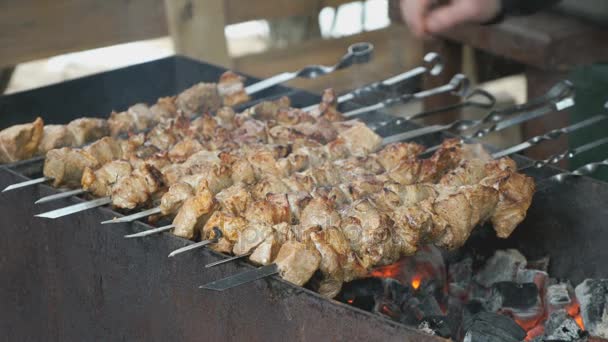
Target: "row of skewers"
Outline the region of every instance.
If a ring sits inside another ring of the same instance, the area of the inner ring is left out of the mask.
[[[517,172],[517,166],[508,158],[495,160],[478,145],[466,144],[469,140],[534,118],[556,109],[560,110],[572,104],[570,95],[562,83],[545,96],[522,107],[492,112],[480,120],[460,120],[451,124],[406,132],[383,139],[362,122],[346,119],[336,108],[339,98],[331,91],[325,91],[321,104],[311,112],[289,107],[289,98],[263,102],[238,114],[229,107],[218,108],[215,116],[205,115],[193,120],[183,113],[157,124],[146,133],[133,134],[127,138],[112,136],[102,138],[83,148],[64,148],[48,151],[43,174],[54,186],[83,187],[75,192],[87,192],[99,199],[76,205],[77,209],[64,208],[41,217],[58,217],[92,207],[111,203],[115,208],[130,210],[159,206],[112,222],[125,222],[150,215],[174,217],[172,224],[137,236],[172,230],[175,235],[201,241],[174,252],[171,256],[207,245],[218,251],[248,258],[257,265],[265,265],[252,278],[279,272],[284,279],[299,285],[306,284],[316,273],[315,288],[330,298],[338,292],[343,282],[366,276],[371,268],[395,262],[400,256],[414,253],[421,244],[432,243],[448,248],[461,247],[475,226],[490,220],[500,237],[508,237],[525,216],[534,192],[533,180]],[[422,160],[423,146],[399,141],[449,129],[475,131],[461,140],[449,140],[435,148],[431,158]],[[562,130],[560,135],[604,119],[599,116],[592,121]],[[522,144],[494,155],[506,156],[524,149]],[[222,289],[220,281],[206,288]],[[430,96],[427,91],[406,97]]]

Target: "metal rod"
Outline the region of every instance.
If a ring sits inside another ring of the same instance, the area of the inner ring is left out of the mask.
[[[540,192],[549,188],[555,185],[562,184],[569,178],[585,176],[589,176],[596,172],[599,168],[608,166],[608,159],[602,161],[592,162],[587,164],[573,171],[570,171],[557,174],[545,179],[537,184],[537,192]]]
[[[556,164],[563,160],[571,159],[585,152],[596,148],[603,145],[608,144],[608,137],[606,137],[575,148],[573,149],[569,149],[561,153],[555,154],[544,160],[534,161],[528,165],[524,167],[519,168],[518,172],[530,168],[536,168],[538,169],[551,164]]]
[[[253,253],[247,253],[247,254],[232,256],[225,259],[219,260],[205,265],[205,268],[209,268],[234,261],[250,256]]]
[[[213,243],[217,243],[218,241],[223,235],[222,231],[218,228],[217,227],[213,227],[214,235],[215,233],[214,238],[201,241],[175,250],[168,255],[168,257],[173,257],[180,254],[197,249],[198,249]]]
[[[310,65],[294,72],[285,72],[271,77],[246,87],[245,92],[250,95],[272,87],[296,78],[316,78],[350,66],[355,64],[366,63],[371,59],[374,48],[371,43],[364,42],[354,44],[348,47],[346,54],[333,66],[314,65]]]
[[[526,141],[501,151],[492,155],[496,159],[508,156],[512,154],[520,152],[543,142],[557,139],[562,136],[576,131],[602,121],[608,119],[608,115],[602,114],[603,115],[598,115],[569,126],[552,130],[545,134],[536,136],[531,138]]]
[[[151,209],[146,210],[130,215],[101,222],[101,224],[105,224],[126,223],[131,222],[141,218],[161,213],[161,211],[160,207],[156,207]]]
[[[47,212],[41,214],[35,215],[36,217],[49,218],[54,219],[80,212],[105,205],[110,204],[112,200],[109,196],[101,198],[86,202],[77,204]]]
[[[449,83],[438,87],[422,91],[417,93],[401,95],[401,96],[384,100],[378,103],[343,113],[343,117],[350,117],[386,108],[394,105],[407,103],[414,100],[418,100],[442,94],[449,93],[462,97],[467,93],[470,82],[467,77],[461,74],[456,74]]]
[[[85,190],[81,189],[74,189],[76,190],[71,190],[43,197],[34,202],[36,203],[34,204],[40,204],[49,202],[65,198],[67,198],[84,193],[85,193]]]
[[[49,177],[41,177],[39,178],[38,178],[10,185],[3,189],[2,192],[5,192],[17,189],[34,185],[53,180]]]
[[[428,52],[423,59],[423,65],[416,67],[401,74],[396,75],[390,78],[380,82],[376,82],[371,84],[354,90],[348,93],[339,96],[337,100],[338,105],[352,100],[358,97],[363,95],[363,94],[381,90],[385,88],[391,87],[399,83],[422,75],[428,72],[430,74],[434,76],[439,75],[443,70],[444,66],[443,61],[440,55],[434,52]],[[318,108],[318,104],[315,104],[302,108],[303,111],[308,112]]]
[[[412,139],[426,135],[451,130],[453,129],[461,132],[472,129],[485,124],[492,123],[492,125],[478,129],[473,134],[463,135],[460,140],[464,143],[474,143],[476,139],[483,137],[493,132],[499,131],[543,116],[553,112],[558,112],[571,107],[574,105],[573,92],[573,87],[571,83],[563,81],[557,84],[553,87],[544,95],[538,98],[531,100],[528,104],[514,106],[507,109],[492,111],[483,118],[476,120],[469,120],[461,119],[445,125],[434,125],[403,133],[402,132],[401,139]],[[440,144],[426,150],[425,154],[431,153],[440,148]]]
[[[169,231],[175,227],[175,226],[171,224],[172,225],[168,225],[157,228],[152,229],[124,236],[124,238],[138,238],[152,235],[157,234],[164,232]]]
[[[243,272],[203,285],[199,286],[199,288],[204,289],[218,291],[222,291],[264,278],[275,274],[279,273],[278,266],[274,264],[259,267],[259,268]]]

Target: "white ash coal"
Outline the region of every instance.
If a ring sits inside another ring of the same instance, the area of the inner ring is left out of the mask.
[[[594,336],[608,339],[608,279],[587,279],[577,286],[575,290],[576,296],[580,304],[581,314],[587,330]]]
[[[548,275],[549,258],[529,260],[517,250],[497,250],[490,258],[472,254],[444,255],[435,247],[427,246],[414,256],[405,258],[394,264],[376,269],[368,277],[346,284],[337,299],[359,308],[389,317],[394,320],[432,334],[458,341],[477,342],[509,342],[522,341],[545,342],[571,342],[576,341],[599,342],[608,337],[608,280],[588,279],[576,287],[576,292],[570,283],[552,278]]]

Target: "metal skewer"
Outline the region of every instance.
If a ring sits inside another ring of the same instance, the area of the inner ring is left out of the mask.
[[[482,118],[475,120],[461,119],[445,125],[436,125],[425,127],[407,132],[405,132],[398,136],[392,136],[396,139],[399,138],[405,140],[412,139],[431,134],[452,130],[456,130],[460,132],[464,132],[484,125],[491,124],[490,126],[479,129],[472,134],[462,136],[461,141],[464,143],[473,143],[474,139],[483,137],[493,132],[499,131],[537,118],[553,112],[560,111],[574,106],[573,91],[573,85],[568,81],[563,81],[558,83],[548,91],[545,95],[534,99],[525,104],[511,107],[507,109],[492,111]],[[427,149],[425,153],[435,152],[441,145],[438,145],[431,148]]]
[[[173,257],[180,254],[193,250],[201,248],[205,246],[213,243],[217,243],[219,240],[223,235],[221,231],[218,227],[213,227],[213,231],[215,232],[215,237],[211,239],[205,240],[191,244],[173,251],[167,256],[169,257]]]
[[[399,104],[404,104],[415,100],[419,100],[440,94],[451,93],[456,96],[462,97],[466,95],[469,89],[470,82],[466,76],[461,74],[456,74],[448,84],[427,90],[412,94],[406,94],[398,97],[385,100],[378,103],[343,113],[343,117],[350,117],[382,109]]]
[[[219,260],[205,265],[205,268],[209,268],[217,266],[223,264],[227,263],[247,257],[251,255],[253,253],[251,252],[249,253],[248,253],[241,255],[232,256],[225,259]]]
[[[72,190],[66,191],[56,194],[43,197],[34,202],[36,203],[34,204],[40,204],[49,202],[81,194],[87,192],[83,189],[74,189],[76,190]]]
[[[112,202],[110,197],[104,197],[97,199],[81,203],[58,209],[47,212],[40,214],[34,216],[38,217],[56,219],[65,216],[83,211],[90,209],[95,208],[106,205]]]
[[[333,66],[315,65],[310,65],[303,68],[298,71],[281,73],[246,87],[244,91],[248,94],[253,94],[296,78],[316,78],[356,64],[366,63],[371,60],[374,48],[372,44],[367,42],[363,42],[354,44],[348,47],[347,53]]]
[[[428,110],[413,114],[400,117],[394,120],[390,120],[369,125],[369,127],[375,130],[382,127],[392,124],[396,125],[400,125],[406,122],[418,119],[439,113],[451,111],[458,109],[469,108],[473,108],[490,109],[494,107],[496,103],[496,99],[493,95],[486,91],[481,89],[475,89],[465,96],[465,100],[457,104],[447,106],[435,109]]]
[[[153,215],[161,213],[161,211],[160,207],[156,207],[154,208],[142,211],[138,213],[127,216],[122,217],[120,218],[116,218],[109,220],[101,222],[101,224],[122,223],[135,221],[135,220]]]
[[[563,135],[571,133],[607,119],[608,119],[608,114],[601,114],[590,118],[569,126],[553,130],[543,135],[539,135],[531,138],[524,142],[497,153],[493,154],[493,158],[497,159],[525,150],[542,142],[557,139]]]
[[[530,168],[534,168],[539,169],[548,165],[556,164],[563,160],[571,159],[583,153],[596,148],[603,145],[608,144],[608,137],[606,137],[575,148],[573,149],[569,149],[564,152],[551,156],[547,159],[536,161],[531,162],[529,165],[519,168],[518,171],[522,171]]]
[[[341,95],[337,98],[337,103],[340,104],[354,99],[362,94],[385,89],[404,81],[410,79],[420,76],[426,73],[436,76],[440,74],[443,70],[444,66],[441,56],[433,51],[425,55],[423,59],[424,65],[415,68],[398,75],[392,77],[383,81],[374,83],[352,91],[348,93]],[[302,108],[303,111],[309,112],[318,108],[318,104],[314,104],[307,107]]]
[[[123,238],[137,238],[157,234],[168,231],[174,228],[174,225],[167,225],[158,228],[147,230],[133,234],[123,236],[125,237]]]
[[[600,167],[604,167],[608,166],[608,159],[604,159],[606,160],[596,162],[592,162],[585,165],[573,171],[564,172],[552,176],[538,183],[536,191],[539,192],[543,191],[553,186],[565,183],[566,180],[573,177],[589,176],[596,172]]]
[[[218,291],[222,291],[264,278],[269,276],[274,275],[279,273],[278,267],[275,263],[268,265],[264,266],[251,270],[239,273],[204,285],[199,286],[200,289],[204,289]]]
[[[3,189],[2,192],[5,192],[25,187],[50,181],[53,179],[49,177],[41,177],[39,178],[38,178],[10,185]]]

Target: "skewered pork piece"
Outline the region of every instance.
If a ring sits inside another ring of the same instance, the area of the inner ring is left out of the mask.
[[[384,193],[371,189],[361,194],[362,198],[352,198],[347,194],[338,195],[345,187],[340,185],[308,193],[309,199],[298,212],[290,211],[291,202],[286,194],[269,193],[265,200],[249,204],[249,208],[256,207],[256,203],[261,203],[274,212],[283,212],[281,216],[250,216],[250,209],[238,216],[226,211],[210,218],[204,230],[206,237],[213,238],[214,232],[210,227],[219,228],[224,234],[215,248],[222,249],[226,247],[226,239],[234,239],[234,254],[253,252],[250,259],[259,264],[267,264],[274,260],[286,280],[302,285],[310,279],[318,266],[322,276],[318,289],[323,295],[333,296],[337,294],[343,282],[366,276],[373,267],[394,263],[400,256],[413,254],[421,244],[432,243],[447,248],[455,248],[464,244],[474,227],[488,220],[492,221],[499,236],[506,237],[525,216],[534,191],[534,184],[531,179],[515,172],[515,163],[509,159],[486,161],[482,159],[464,160],[461,165],[447,174],[437,183],[399,184],[378,175],[375,180]],[[518,198],[503,196],[503,192],[515,185],[521,185]],[[369,176],[362,176],[364,182],[370,182]],[[351,179],[349,186],[356,182]]]
[[[143,131],[149,129],[164,119],[175,117],[179,113],[185,113],[190,119],[196,114],[217,110],[222,106],[234,106],[248,101],[249,97],[244,90],[243,78],[229,71],[221,76],[218,83],[198,83],[175,97],[162,97],[151,107],[141,103],[135,105],[120,113],[112,112],[107,120],[96,118],[79,118],[66,125],[48,125],[42,128],[42,120],[38,119],[30,124],[17,125],[7,128],[0,132],[0,163],[6,163],[30,158],[35,154],[43,155],[55,148],[81,146],[108,135],[117,136],[125,133]]]
[[[158,152],[168,151],[168,157],[173,162],[182,162],[190,155],[202,148],[201,144],[193,140],[193,137],[205,139],[209,148],[217,149],[230,143],[235,144],[250,141],[258,134],[265,137],[267,133],[264,125],[255,125],[251,122],[246,122],[251,118],[275,118],[278,123],[284,122],[291,124],[301,121],[315,121],[315,118],[305,113],[286,110],[290,103],[289,98],[283,97],[276,101],[265,101],[249,109],[241,114],[235,114],[233,110],[226,107],[219,110],[217,117],[205,115],[193,121],[186,120],[181,117],[160,122],[149,132],[144,137],[141,133],[135,137],[138,139],[129,138],[128,145],[136,145],[130,149],[146,146],[150,150],[149,155]],[[45,171],[45,176],[55,179],[54,186],[64,185],[73,186],[78,182],[78,171],[71,172],[72,177],[68,179],[62,176],[64,167],[54,172],[50,168]],[[59,158],[63,160],[57,163],[52,160],[45,161],[46,164],[55,165],[65,162],[64,158],[80,157],[83,153],[73,153],[68,150],[62,150],[63,153],[51,153],[47,159],[54,158]],[[282,128],[274,126],[273,131],[276,136],[274,140],[287,140],[293,138],[293,134],[281,136],[281,132],[287,132],[294,129]],[[238,126],[240,130],[235,140],[228,136],[226,130],[218,130],[218,124],[226,129],[234,129]],[[103,163],[89,165],[77,163],[67,163],[73,166],[79,165],[88,166],[93,170]],[[214,138],[216,143],[209,145]],[[93,178],[87,177],[89,183]],[[318,115],[323,116],[324,111]],[[141,158],[139,154],[134,155]],[[121,159],[118,155],[116,159]]]
[[[202,149],[201,144],[193,140],[191,136],[201,136],[206,139],[219,138],[212,133],[217,130],[217,125],[212,117],[206,115],[191,122],[182,116],[162,121],[146,134],[141,133],[126,140],[119,140],[123,146],[123,153],[115,153],[113,159],[93,162],[91,156],[85,156],[92,147],[85,147],[84,152],[74,148],[63,148],[48,154],[45,162],[44,175],[53,179],[53,186],[64,186],[73,187],[80,183],[86,167],[90,169],[84,185],[86,190],[93,180],[90,173],[110,161],[117,162],[121,159],[129,159],[133,162],[152,157],[159,161],[163,159],[159,156],[154,156],[155,153],[168,152],[167,156],[171,162],[182,161],[190,154]],[[259,110],[269,116],[268,111],[278,111],[284,103],[289,103],[289,99],[282,99],[276,103],[265,104],[265,111]],[[103,169],[101,173],[108,175],[118,175],[112,172],[107,173]],[[233,112],[230,108],[225,108],[219,112]],[[91,146],[99,145],[96,141]],[[124,170],[123,164],[119,169]],[[83,158],[88,161],[83,163]],[[109,166],[113,170],[114,165]],[[225,136],[224,140],[229,141]]]
[[[274,199],[281,198],[282,194],[287,194],[286,200],[289,204],[291,218],[296,221],[300,220],[301,211],[298,203],[307,203],[311,198],[308,194],[331,197],[340,202],[353,201],[373,193],[382,193],[384,185],[388,182],[405,185],[414,184],[422,181],[427,182],[434,182],[445,173],[457,166],[465,158],[470,158],[466,150],[454,141],[445,141],[444,147],[435,152],[431,158],[424,160],[415,157],[423,151],[422,147],[416,144],[401,143],[390,145],[377,152],[364,157],[353,157],[332,162],[329,161],[300,173],[296,173],[287,178],[267,177],[253,186],[248,187],[240,182],[216,195],[220,209],[203,228],[202,237],[208,236],[210,229],[216,226],[223,232],[226,240],[222,245],[225,249],[220,251],[229,252],[236,248],[235,254],[244,254],[250,251],[252,246],[244,244],[235,245],[237,241],[234,232],[223,231],[221,222],[228,222],[227,216],[242,216],[251,221],[259,222],[261,212],[272,212],[273,205],[266,202],[271,195]],[[303,221],[323,225],[327,222],[333,222],[332,215],[313,215],[307,214]],[[274,224],[279,222],[265,220],[264,224]]]
[[[163,168],[157,167],[164,176],[165,184],[170,186],[182,177],[198,173],[197,180],[203,177],[202,170],[210,171],[210,169],[201,167],[201,163],[207,165],[218,160],[217,157],[209,159],[211,155],[206,151],[238,148],[242,146],[234,143],[247,144],[260,142],[264,143],[293,144],[304,144],[312,138],[322,142],[335,136],[337,130],[324,117],[325,111],[318,113],[319,117],[314,117],[295,109],[287,109],[282,107],[289,104],[288,99],[284,98],[276,102],[261,103],[241,115],[234,115],[230,109],[221,109],[217,120],[209,116],[204,116],[191,123],[200,134],[205,135],[209,140],[202,144],[195,140],[187,137],[176,144],[168,153],[172,162],[181,161],[188,157],[184,163],[178,164],[174,163]],[[139,170],[134,176],[121,174],[120,178],[112,178],[117,174],[112,172],[107,173],[104,167],[99,170],[101,174],[98,179],[89,171],[84,179],[83,187],[90,189],[108,189],[112,187],[113,204],[120,208],[132,209],[137,206],[147,203],[151,196],[146,196],[141,188],[136,187],[142,180],[131,179],[144,177]],[[165,147],[170,145],[175,139],[169,139],[165,133],[155,135],[163,137],[150,142]],[[114,179],[113,184],[90,186],[95,179],[105,180]],[[224,121],[228,125],[237,128],[231,132],[221,127],[217,127],[217,121]],[[265,118],[274,117],[276,121],[272,120],[273,127],[254,118],[259,117]],[[119,169],[123,171],[127,169],[124,165],[111,165],[112,170]],[[263,154],[255,158],[263,158],[255,162],[260,165],[265,162]],[[282,121],[289,122],[289,126],[277,124]],[[335,113],[331,113],[333,119],[339,116]],[[159,190],[161,186],[154,188]],[[109,191],[104,195],[110,195]]]
[[[166,186],[172,186],[182,179],[193,187],[202,179],[222,179],[217,184],[209,182],[218,191],[224,187],[231,185],[226,183],[228,179],[232,179],[232,169],[228,170],[227,166],[221,164],[221,159],[239,158],[236,168],[240,172],[234,176],[241,180],[251,179],[254,173],[281,172],[285,166],[299,167],[304,161],[294,157],[290,160],[294,164],[279,165],[275,163],[277,155],[262,144],[262,150],[248,147],[237,149],[228,156],[227,152],[209,152],[210,149],[204,149],[193,155],[181,164],[172,164],[161,170]],[[132,175],[118,180],[112,187],[112,205],[121,208],[132,209],[148,202],[152,195],[146,197],[139,188],[134,187],[135,183],[133,179],[141,176]],[[275,143],[272,138],[272,132],[277,128],[281,129],[285,126],[278,125],[268,129],[266,125],[259,121],[251,119],[245,122],[241,128],[249,124],[261,125],[261,129],[255,128],[254,141],[260,141],[264,143]],[[300,145],[319,144],[310,139],[303,134],[295,139],[287,139],[294,143],[289,145],[297,148]],[[235,132],[235,139],[227,139],[230,141],[242,139],[250,133],[243,134],[238,128]],[[312,137],[321,140],[323,139],[314,133]],[[270,138],[265,134],[270,131]],[[276,141],[281,145],[281,141]]]
[[[34,122],[26,124],[15,125],[0,131],[0,163],[9,163],[30,158],[36,153],[38,146],[43,136],[43,126],[44,124],[41,118],[37,118]]]
[[[221,175],[209,172],[199,173],[197,178],[198,186],[189,188],[183,184],[170,187],[166,197],[161,200],[161,209],[165,214],[175,212],[175,208],[180,207],[173,222],[175,235],[191,239],[195,237],[198,228],[205,224],[206,218],[216,208],[214,196],[224,189],[228,189],[234,183],[240,185],[251,184],[262,189],[271,189],[278,191],[284,190],[286,185],[272,181],[311,167],[317,166],[326,161],[342,159],[350,155],[366,155],[375,150],[381,145],[382,139],[361,123],[352,123],[351,127],[340,133],[340,138],[326,145],[304,146],[295,150],[287,157],[280,159],[275,158],[267,153],[259,153],[243,158],[231,156],[223,156],[228,162]],[[405,148],[408,154],[420,152],[421,148]],[[242,192],[237,190],[235,194],[228,195],[232,199],[238,198]],[[223,179],[227,177],[229,181],[217,182],[218,178]],[[212,185],[216,183],[222,183],[222,187]],[[213,202],[213,206],[206,205]]]
[[[221,205],[212,209],[224,208],[233,213],[241,213],[243,208],[251,208],[250,216],[259,214],[272,216],[272,210],[262,207],[258,208],[250,206],[252,201],[265,198],[268,193],[282,193],[291,192],[289,201],[306,201],[306,197],[299,196],[297,191],[311,191],[314,186],[321,184],[332,185],[341,180],[340,176],[353,178],[359,175],[375,174],[389,170],[388,176],[403,182],[432,181],[459,162],[462,154],[452,141],[428,160],[417,160],[413,158],[424,150],[420,145],[403,143],[390,145],[379,152],[370,154],[380,146],[381,139],[376,136],[364,125],[358,125],[344,132],[344,136],[352,136],[352,139],[339,139],[329,145],[303,149],[302,157],[308,160],[308,169],[304,171],[288,167],[272,167],[272,165],[283,165],[282,161],[271,161],[270,166],[258,173],[252,172],[250,179],[256,179],[254,183],[233,177],[234,185],[225,189],[216,195],[216,201]],[[182,193],[182,196],[168,196],[167,203],[162,202],[161,207],[165,212],[175,211],[175,201],[183,202],[173,222],[174,229],[173,233],[179,236],[192,239],[208,217],[207,212],[196,205],[201,198],[214,195],[215,189],[208,191],[207,181],[213,181],[213,175],[209,175],[198,185],[198,191],[180,185],[178,189],[170,189],[167,194]],[[360,182],[353,187],[343,190],[349,197],[362,193],[365,187],[372,188],[373,183]],[[231,243],[223,243],[226,252],[231,252]],[[363,155],[358,151],[362,145],[368,147]],[[355,157],[337,160],[351,153]],[[370,140],[361,139],[366,136],[371,136]],[[297,210],[297,206],[291,206],[291,210]],[[233,170],[238,163],[232,163]],[[298,155],[297,151],[289,157]],[[207,199],[203,203],[213,202]],[[238,178],[243,173],[237,173]],[[232,233],[224,232],[227,236]]]

